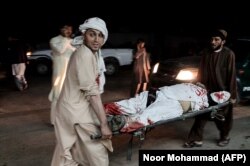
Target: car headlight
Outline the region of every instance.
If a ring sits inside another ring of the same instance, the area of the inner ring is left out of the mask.
[[[153,74],[157,73],[159,67],[159,63],[156,63],[153,68],[153,72],[151,73],[155,73]]]
[[[31,51],[27,51],[26,54],[27,57],[29,57],[33,54],[32,53]]]
[[[198,69],[196,68],[188,68],[180,70],[176,78],[177,80],[188,81],[195,80],[197,76],[198,72]]]

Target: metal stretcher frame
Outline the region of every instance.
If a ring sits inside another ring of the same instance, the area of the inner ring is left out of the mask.
[[[225,118],[221,115],[217,115],[217,110],[231,103],[228,101],[223,103],[208,107],[202,110],[189,112],[185,113],[178,117],[170,119],[164,120],[162,120],[150,125],[148,125],[142,128],[140,128],[132,132],[128,133],[113,132],[113,135],[124,134],[131,134],[131,137],[128,143],[127,156],[127,160],[131,160],[132,154],[132,150],[133,140],[134,136],[139,137],[140,143],[139,147],[140,146],[141,148],[142,143],[145,139],[145,137],[147,133],[150,129],[154,128],[160,125],[175,121],[185,120],[186,119],[195,117],[195,116],[209,112],[211,112],[211,118],[218,118],[223,121],[224,119]]]

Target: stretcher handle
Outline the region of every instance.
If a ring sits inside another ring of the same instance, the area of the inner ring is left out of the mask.
[[[217,113],[216,112],[215,117],[216,119],[220,121],[225,121],[225,117],[224,116]]]
[[[90,138],[92,140],[101,139],[102,137],[102,135],[98,134],[94,134],[96,135],[91,135]]]

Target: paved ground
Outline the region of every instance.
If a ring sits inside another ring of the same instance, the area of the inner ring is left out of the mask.
[[[41,77],[29,76],[28,79],[30,86],[28,90],[23,92],[16,91],[12,82],[7,80],[0,76],[0,166],[46,166],[50,165],[55,143],[55,138],[53,129],[49,124],[49,116],[50,104],[47,98],[50,88],[50,77]],[[219,136],[214,123],[209,122],[206,126],[204,136],[204,146],[198,149],[246,149],[250,150],[250,103],[246,102],[234,108],[234,125],[231,134],[231,142],[227,147],[221,148],[216,146],[216,140]],[[156,127],[147,134],[146,139],[142,144],[141,149],[183,149],[182,145],[185,140],[194,119],[186,119],[188,120],[172,122]],[[139,139],[135,137],[133,142],[132,157],[131,161],[126,160],[127,147],[130,135],[117,135],[113,137],[114,153],[110,153],[110,166],[129,165],[134,166],[138,165]],[[107,102],[127,98],[129,97],[129,93],[131,73],[130,69],[121,72],[121,76],[111,77],[107,78],[106,90],[103,96],[103,101]]]

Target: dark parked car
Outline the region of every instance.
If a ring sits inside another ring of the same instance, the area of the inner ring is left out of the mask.
[[[196,78],[201,57],[199,56],[189,56],[187,57],[182,57],[174,59],[170,59],[162,62],[157,63],[154,65],[153,72],[151,75],[151,86],[156,87],[167,86],[187,82],[196,82]],[[235,52],[236,58],[237,79],[238,95],[239,99],[250,99],[250,39],[239,39],[228,46]]]

